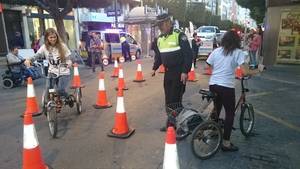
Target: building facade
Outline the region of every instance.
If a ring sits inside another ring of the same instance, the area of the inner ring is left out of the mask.
[[[45,29],[52,27],[56,28],[53,18],[46,12],[35,7],[22,6],[16,5],[10,5],[2,4],[2,9],[0,15],[1,16],[0,21],[0,41],[5,43],[0,43],[0,56],[4,56],[8,53],[9,49],[12,45],[17,32],[21,34],[21,38],[23,42],[22,48],[30,48],[33,42],[40,39]],[[77,26],[75,20],[76,15],[71,11],[64,19],[64,25],[66,29],[68,37],[68,41],[67,44],[71,49],[75,49],[77,45],[76,31],[75,28],[79,26]]]
[[[264,34],[263,45],[263,49],[264,63],[267,65],[271,65],[281,63],[296,64],[300,64],[300,0],[267,0],[266,5],[267,9],[265,22],[264,25],[265,29]]]

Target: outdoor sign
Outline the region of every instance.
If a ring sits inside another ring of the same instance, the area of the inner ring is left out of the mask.
[[[115,15],[115,11],[113,10],[109,10],[107,11],[106,12],[108,17],[116,16]],[[117,16],[121,16],[121,11],[119,10],[117,10]]]
[[[279,34],[278,38],[279,38],[278,42],[277,53],[277,62],[284,63],[300,63],[300,10],[286,10],[281,12],[281,21]]]

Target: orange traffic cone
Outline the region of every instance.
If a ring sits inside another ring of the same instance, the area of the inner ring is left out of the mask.
[[[238,66],[235,71],[235,78],[237,79],[241,79],[243,76],[243,72],[240,66]]]
[[[120,88],[124,90],[128,90],[128,89],[125,85],[124,75],[123,70],[121,65],[119,65],[119,71],[118,75],[119,73],[118,78],[118,87],[114,88],[117,90]]]
[[[32,114],[25,112],[24,116],[24,120],[23,139],[23,169],[48,169],[49,167],[45,165],[45,164],[42,157],[41,152],[38,141],[37,136],[32,117]]]
[[[118,91],[117,102],[117,106],[115,116],[115,122],[114,126],[110,132],[108,134],[109,137],[123,138],[127,138],[131,136],[134,132],[136,130],[128,127],[128,126],[126,113],[124,105],[123,91],[120,87]]]
[[[107,101],[106,91],[105,90],[104,76],[104,72],[100,72],[99,75],[99,82],[98,93],[98,97],[97,101],[95,105],[93,105],[94,108],[98,109],[109,108],[113,106]]]
[[[110,76],[115,78],[118,77],[119,68],[118,67],[118,63],[117,59],[115,59],[114,64],[114,70],[112,75]]]
[[[212,75],[212,70],[210,66],[207,66],[205,69],[204,75]]]
[[[38,114],[39,112],[38,104],[36,99],[34,87],[33,82],[31,77],[30,76],[27,80],[27,93],[26,108],[25,113],[35,115],[33,114]]]
[[[159,68],[159,73],[165,73],[165,68],[163,64],[161,64]]]
[[[190,72],[188,74],[188,81],[195,82],[197,81],[194,69],[194,64],[193,62]]]
[[[78,88],[82,87],[81,84],[80,76],[79,75],[78,65],[76,62],[74,65],[74,74],[72,86],[71,88]]]
[[[139,64],[137,66],[136,79],[132,81],[137,82],[144,82],[145,80],[144,78],[143,80],[142,67],[140,62],[139,60],[137,64]]]
[[[166,135],[165,147],[164,156],[163,169],[179,169],[179,163],[177,151],[176,138],[176,136],[175,131],[173,127],[168,127]]]

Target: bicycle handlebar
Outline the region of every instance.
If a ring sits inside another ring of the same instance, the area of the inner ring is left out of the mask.
[[[55,79],[60,77],[60,68],[64,67],[67,68],[68,64],[66,63],[62,63],[58,65],[58,74],[51,73],[54,74],[50,76],[52,77],[49,76],[50,75],[48,71],[48,75],[46,78],[50,79],[51,78]]]

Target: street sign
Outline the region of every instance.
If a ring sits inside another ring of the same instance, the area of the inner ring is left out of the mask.
[[[106,12],[108,17],[116,16],[115,15],[115,11],[114,10],[112,11],[108,11]],[[121,11],[119,10],[117,10],[117,16],[121,16]]]

